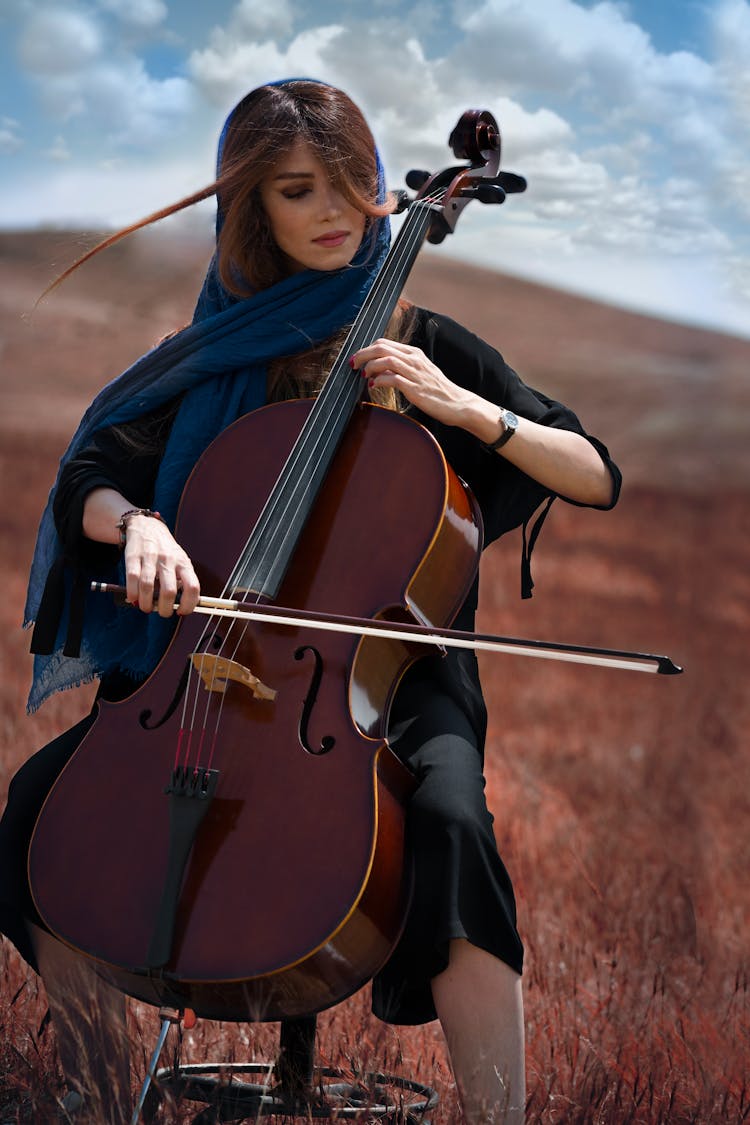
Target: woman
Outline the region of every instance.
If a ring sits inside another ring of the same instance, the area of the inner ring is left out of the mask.
[[[142,222],[139,227],[216,192],[218,201],[217,250],[200,294],[193,324],[141,359],[92,404],[63,462],[51,506],[43,520],[30,589],[29,619],[35,620],[36,677],[29,704],[34,708],[51,692],[98,675],[105,698],[120,698],[153,669],[168,640],[178,591],[180,616],[195,609],[200,587],[190,559],[170,531],[184,480],[203,449],[231,420],[266,401],[316,393],[387,251],[389,211],[372,137],[359,111],[343,93],[323,84],[297,80],[258,88],[232,112],[220,139],[217,181],[206,190]],[[391,1022],[418,1023],[439,1017],[446,1036],[467,1122],[522,1120],[524,1103],[523,1024],[520,978],[523,955],[510,880],[497,852],[481,774],[486,720],[474,656],[455,653],[420,659],[403,679],[390,714],[389,741],[418,778],[407,819],[417,878],[414,899],[403,938],[373,986],[373,1010]],[[401,303],[387,333],[350,357],[372,398],[412,415],[434,433],[453,467],[475,492],[489,541],[529,521],[541,504],[559,495],[572,503],[608,508],[616,502],[620,477],[603,446],[587,435],[572,412],[525,386],[496,352],[447,318]],[[102,1075],[87,1078],[80,1057],[91,1054],[95,1035],[107,1043],[95,1056],[109,1061],[107,1120],[127,1119],[127,1082],[119,999],[108,997],[104,1029],[87,1031],[82,1051],[75,1043],[81,1025],[68,1000],[102,984],[73,979],[86,971],[75,956],[50,939],[35,912],[18,855],[23,855],[44,795],[91,722],[87,719],[32,758],[12,782],[6,814],[0,827],[0,861],[5,866],[1,926],[44,977],[58,1030],[62,1062],[69,1084],[93,1103]],[[128,600],[144,614],[120,611],[84,595],[87,575],[116,564],[122,551]],[[472,629],[477,595],[476,582],[454,625]],[[523,562],[525,593],[531,588],[526,549]]]

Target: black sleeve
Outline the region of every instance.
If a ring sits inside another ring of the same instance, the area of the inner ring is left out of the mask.
[[[418,310],[413,340],[449,378],[486,399],[540,424],[574,431],[585,437],[597,450],[612,476],[613,496],[606,508],[612,508],[620,495],[621,475],[604,445],[586,432],[575,414],[566,407],[525,384],[498,352],[479,338],[449,318],[423,310]],[[414,411],[420,421],[435,434],[453,468],[471,488],[480,506],[485,526],[485,540],[487,544],[514,527],[525,525],[542,503],[554,497],[550,490],[532,479],[503,457],[487,450],[474,436],[459,428],[446,426]]]
[[[125,425],[100,431],[89,444],[66,463],[61,472],[53,500],[53,514],[62,545],[62,554],[51,568],[45,583],[30,647],[32,653],[47,654],[53,651],[66,598],[70,603],[69,622],[63,652],[70,656],[79,656],[82,631],[85,594],[91,579],[117,581],[116,570],[120,553],[118,547],[93,541],[84,536],[82,524],[85,498],[92,490],[99,487],[115,488],[137,507],[152,508],[154,486],[158,469],[179,401],[174,400],[152,414]]]
[[[83,562],[88,568],[111,565],[118,548],[88,540],[83,534],[82,525],[84,502],[89,493],[99,487],[112,488],[122,493],[136,507],[152,508],[156,475],[176,411],[176,404],[171,402],[157,411],[126,425],[103,430],[96,434],[92,442],[67,463],[61,473],[53,504],[55,522],[68,560]]]

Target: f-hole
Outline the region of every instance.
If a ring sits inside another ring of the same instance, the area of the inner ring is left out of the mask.
[[[308,652],[313,654],[314,666],[308,690],[304,701],[298,729],[298,735],[299,741],[304,750],[310,754],[319,756],[329,752],[335,744],[336,738],[331,735],[324,735],[319,748],[315,749],[311,746],[309,739],[309,723],[316,700],[323,673],[323,660],[318,650],[312,646],[301,646],[294,653],[294,658],[300,662]]]

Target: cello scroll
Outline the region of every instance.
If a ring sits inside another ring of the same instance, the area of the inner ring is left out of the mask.
[[[472,109],[463,114],[450,135],[449,144],[456,158],[469,161],[466,165],[450,167],[436,174],[415,170],[410,171],[406,178],[407,185],[418,192],[417,198],[431,202],[433,215],[426,237],[430,243],[437,244],[453,231],[460,215],[467,203],[473,199],[483,203],[503,203],[507,193],[520,193],[526,189],[527,183],[524,177],[510,172],[500,171],[501,137],[496,119],[489,111]]]

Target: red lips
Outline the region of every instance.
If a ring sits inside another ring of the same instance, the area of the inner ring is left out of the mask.
[[[318,237],[313,240],[316,244],[326,247],[335,247],[340,245],[345,242],[349,235],[349,231],[334,231]]]

